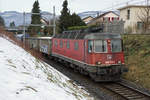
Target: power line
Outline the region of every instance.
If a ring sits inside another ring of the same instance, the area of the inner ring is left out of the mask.
[[[145,0],[128,0],[130,1],[123,2],[113,5],[113,8],[112,6],[101,10],[103,11],[112,10],[113,9],[117,9],[124,6],[129,5],[140,5],[138,4],[142,5],[146,5],[146,4]]]
[[[2,8],[1,7],[2,2],[1,1],[1,0],[0,1],[0,13]]]

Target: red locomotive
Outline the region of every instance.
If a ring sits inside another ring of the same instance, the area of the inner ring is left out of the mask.
[[[114,34],[94,33],[89,33],[78,31],[67,31],[62,34],[58,35],[57,35],[53,38],[52,39],[52,56],[60,59],[75,69],[78,69],[81,73],[86,74],[87,74],[93,79],[96,81],[116,81],[120,80],[120,77],[123,72],[127,71],[125,67],[125,65],[122,41],[121,36],[118,34]]]
[[[82,31],[81,30],[79,31],[67,31],[62,33],[64,34],[58,34],[56,35],[52,38],[28,38],[27,40],[32,48],[38,49],[39,51],[52,57],[58,60],[63,62],[67,65],[84,74],[88,75],[93,79],[96,81],[119,81],[122,74],[122,73],[127,71],[125,65],[122,41],[121,36],[120,34],[112,34],[108,33],[106,34],[103,32],[94,33],[94,31],[90,32],[86,30]],[[97,29],[100,30],[102,29]]]

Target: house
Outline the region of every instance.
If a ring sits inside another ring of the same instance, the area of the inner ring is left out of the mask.
[[[113,21],[114,19],[118,19],[119,21],[119,15],[112,11],[108,11],[110,12],[106,12],[100,15],[95,18],[94,18],[87,24],[90,25],[95,25],[100,23],[104,21],[105,20]]]
[[[145,20],[146,16],[150,16],[148,15],[146,15],[146,10],[147,6],[141,5],[128,5],[124,7],[118,9],[120,12],[120,20],[121,18],[124,22],[125,20],[124,27],[125,31],[129,33],[129,32],[136,33],[140,33],[140,32],[143,28],[144,23],[142,22]]]
[[[86,24],[90,22],[93,18],[94,17],[89,16],[87,17],[86,17],[82,19]]]
[[[44,25],[49,25],[50,21],[47,20],[43,18],[41,18],[41,23]]]

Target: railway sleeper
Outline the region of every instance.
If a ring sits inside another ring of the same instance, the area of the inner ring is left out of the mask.
[[[141,100],[143,98],[144,100],[144,97],[140,96],[124,96],[130,100],[133,99],[137,99]]]
[[[138,94],[133,94],[125,92],[121,91],[123,92],[119,92],[115,91],[117,93],[129,99],[136,99],[143,98],[145,97]],[[112,91],[113,91],[113,90],[112,89]]]
[[[114,88],[115,91],[129,91],[121,88]]]
[[[132,91],[126,90],[122,90],[116,89],[118,90],[114,89],[111,89],[110,87],[111,90],[123,95],[136,96],[138,96],[138,94]]]
[[[119,88],[121,89],[116,88],[118,89],[115,88],[114,90],[119,92],[124,91],[130,93],[128,92],[133,93],[135,92],[131,91],[130,91],[126,89],[123,89]]]

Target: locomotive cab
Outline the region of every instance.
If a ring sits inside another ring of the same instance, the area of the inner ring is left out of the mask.
[[[123,50],[122,45],[122,40],[120,39],[106,39],[104,40],[88,40],[88,53],[91,53],[89,54],[94,55],[93,58],[98,58],[95,56],[101,56],[101,58],[96,59],[92,59],[93,63],[92,61],[91,64],[101,65],[105,65],[106,66],[112,64],[110,65],[115,64],[124,64]],[[104,59],[101,59],[102,58]]]
[[[96,72],[97,76],[103,76],[108,76],[108,78],[110,78],[111,82],[112,80],[116,81],[116,79],[119,79],[117,80],[121,79],[119,78],[122,73],[127,71],[127,69],[125,67],[124,55],[123,50],[123,45],[121,37],[121,35],[117,34],[105,34],[95,33],[85,36],[85,37],[87,40],[87,48],[88,46],[87,54],[87,58],[86,63],[94,67],[96,67]],[[105,79],[108,81],[110,79]],[[115,76],[115,78],[114,78],[113,76]],[[112,76],[112,78],[111,77],[109,76]],[[93,75],[92,76],[93,78]]]

